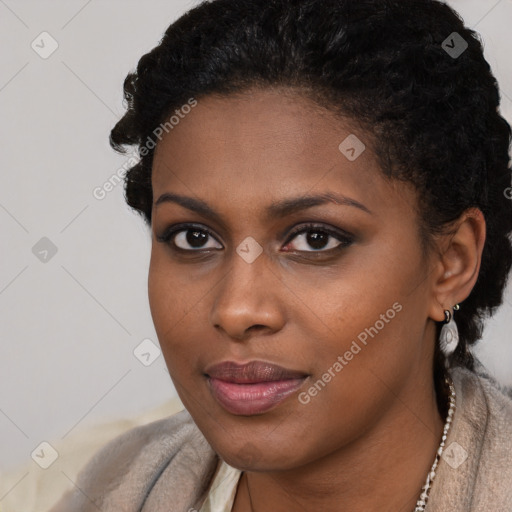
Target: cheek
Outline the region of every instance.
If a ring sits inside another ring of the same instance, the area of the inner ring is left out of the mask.
[[[188,287],[183,287],[176,276],[176,272],[172,272],[161,257],[152,252],[148,278],[148,299],[153,322],[164,357],[168,367],[173,363],[179,368],[178,360],[182,351],[179,341],[181,337],[176,334],[187,315],[188,303],[186,291]]]
[[[379,377],[396,385],[396,374],[402,374],[415,358],[414,344],[411,340],[420,339],[421,325],[420,314],[422,292],[418,290],[418,296],[410,295],[411,283],[419,280],[417,259],[395,245],[380,244],[379,249],[354,258],[331,275],[325,275],[316,287],[311,286],[301,291],[300,299],[310,307],[304,307],[302,313],[295,316],[301,331],[309,333],[307,338],[316,342],[304,347],[316,378],[332,381],[325,396],[331,393],[345,395],[348,389],[352,393],[362,380],[369,377],[379,387]],[[341,363],[337,356],[343,357]]]
[[[364,251],[359,250],[349,255],[340,264],[322,273],[317,272],[308,279],[304,279],[304,275],[295,275],[293,280],[287,279],[286,286],[293,291],[292,298],[296,309],[295,320],[301,324],[301,328],[327,339],[350,339],[356,336],[366,328],[371,326],[397,302],[402,302],[407,283],[411,281],[417,269],[412,268],[411,260],[389,255],[381,248]],[[395,311],[391,310],[389,316],[394,316]]]
[[[174,283],[171,274],[163,271],[163,267],[159,262],[152,252],[148,278],[148,296],[151,313],[155,327],[160,340],[162,342],[160,336],[177,321],[178,312],[174,302],[176,296]]]
[[[153,322],[166,364],[172,378],[182,382],[197,376],[199,365],[199,355],[204,353],[201,345],[205,337],[205,330],[207,311],[204,301],[208,299],[207,284],[203,285],[196,283],[184,272],[171,265],[165,255],[156,250],[152,253],[148,277],[148,292],[149,304]]]
[[[172,327],[179,325],[187,316],[194,313],[194,309],[199,309],[201,297],[197,286],[188,276],[186,272],[170,262],[169,258],[161,248],[157,247],[152,249],[148,278],[148,294],[150,309],[157,332],[161,332],[165,340],[172,331]]]

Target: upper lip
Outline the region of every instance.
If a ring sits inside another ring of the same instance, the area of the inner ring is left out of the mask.
[[[245,364],[241,364],[231,361],[226,361],[210,366],[205,370],[205,374],[210,377],[229,382],[249,384],[253,383],[277,381],[284,380],[302,378],[308,376],[305,372],[287,369],[278,365],[262,361],[254,360]]]

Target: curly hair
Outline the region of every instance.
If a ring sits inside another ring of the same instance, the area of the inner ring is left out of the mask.
[[[352,119],[365,129],[385,177],[412,183],[417,191],[423,247],[429,247],[435,234],[444,233],[465,210],[476,207],[484,214],[487,232],[479,276],[473,290],[456,314],[460,342],[449,363],[474,370],[474,360],[468,348],[482,337],[484,317],[492,315],[501,302],[512,263],[512,202],[504,194],[511,184],[510,154],[511,128],[499,112],[500,95],[498,85],[484,56],[481,40],[477,33],[465,27],[462,18],[446,4],[433,0],[215,0],[200,3],[169,26],[159,44],[139,60],[136,71],[128,74],[123,84],[127,111],[110,133],[110,143],[115,150],[124,154],[126,145],[138,145],[140,160],[125,174],[125,200],[151,224],[152,197],[151,172],[154,151],[145,144],[170,114],[193,98],[214,94],[229,96],[256,87],[282,86],[294,89],[336,114]],[[454,47],[454,31],[459,45],[468,45],[460,55],[449,54],[447,47]],[[440,377],[442,356],[437,345],[433,373]]]

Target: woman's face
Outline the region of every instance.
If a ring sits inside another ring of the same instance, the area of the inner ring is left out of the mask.
[[[243,469],[282,470],[300,466],[347,446],[400,409],[414,408],[417,389],[432,380],[433,321],[428,318],[432,306],[430,278],[420,243],[415,191],[407,184],[385,181],[363,132],[309,103],[306,99],[274,90],[254,91],[239,96],[202,98],[157,145],[153,168],[153,237],[149,281],[149,297],[152,316],[168,368],[180,398],[215,451],[230,464]],[[274,368],[264,365],[255,373],[234,368],[215,374],[213,366],[227,361],[240,365],[253,361],[277,365],[293,373],[273,373]],[[166,241],[158,241],[174,227],[178,231]]]

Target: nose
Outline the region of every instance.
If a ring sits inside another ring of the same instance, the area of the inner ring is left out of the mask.
[[[279,300],[279,279],[275,271],[270,268],[264,252],[250,264],[234,252],[230,262],[230,267],[227,274],[216,289],[216,296],[210,314],[210,323],[217,329],[221,330],[231,338],[241,341],[246,340],[255,331],[260,332],[267,331],[271,333],[279,331],[283,326],[285,318],[282,301]]]

